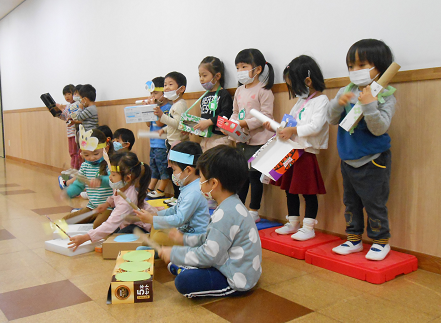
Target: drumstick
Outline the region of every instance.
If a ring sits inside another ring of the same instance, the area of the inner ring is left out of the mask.
[[[77,180],[86,185],[90,185],[90,181],[85,175],[78,173],[76,176]]]
[[[136,227],[137,228],[134,228],[133,232],[137,237],[142,239],[145,243],[152,247],[159,253],[162,247],[157,243],[149,238],[140,228]]]
[[[140,211],[140,210],[137,205],[132,202],[122,191],[118,189],[117,191],[118,195],[119,195],[135,210]]]
[[[71,236],[56,223],[49,218],[48,215],[45,215],[46,218],[52,223],[67,236],[71,239]]]

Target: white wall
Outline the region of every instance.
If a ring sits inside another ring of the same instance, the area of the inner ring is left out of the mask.
[[[39,98],[42,93],[50,92],[57,102],[63,102],[62,89],[65,84],[89,83],[97,87],[97,101],[145,96],[144,83],[151,78],[175,70],[182,72],[188,79],[188,91],[201,91],[197,68],[201,60],[208,55],[216,56],[224,61],[227,71],[227,87],[236,87],[234,59],[239,50],[252,47],[260,49],[276,70],[276,83],[282,83],[281,72],[291,59],[301,54],[307,54],[316,58],[322,68],[325,78],[346,76],[345,54],[354,42],[364,38],[376,38],[384,40],[392,49],[403,70],[441,66],[441,44],[439,40],[441,1],[379,0],[364,1],[346,0],[274,0],[223,0],[219,1],[191,0],[28,0],[0,21],[0,62],[4,110],[29,108],[43,106]]]

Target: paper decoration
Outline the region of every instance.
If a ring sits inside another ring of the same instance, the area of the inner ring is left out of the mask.
[[[125,281],[132,282],[137,281],[146,280],[151,278],[151,275],[149,273],[145,272],[122,272],[124,273],[119,273],[115,275],[115,279],[121,281]]]
[[[151,267],[151,264],[152,263],[143,261],[144,262],[125,262],[120,265],[119,268],[127,272],[141,272],[147,270]]]
[[[126,254],[124,254],[123,259],[126,261],[131,261],[135,262],[144,261],[150,259],[153,255],[149,251],[141,250],[135,250],[137,251],[132,251]]]
[[[138,240],[138,237],[136,235],[132,234],[123,234],[118,236],[113,240],[116,242],[132,242]]]

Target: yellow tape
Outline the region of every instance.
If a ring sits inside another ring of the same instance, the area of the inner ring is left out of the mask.
[[[111,166],[110,169],[112,172],[120,172],[120,167],[118,166]]]
[[[383,166],[378,164],[373,160],[372,159],[372,163],[376,166],[380,168],[386,168],[386,166]]]
[[[156,87],[155,86],[154,91],[163,92],[164,92],[164,87]]]

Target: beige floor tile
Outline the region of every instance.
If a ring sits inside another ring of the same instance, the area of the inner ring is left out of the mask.
[[[441,275],[423,270],[420,269],[410,274],[404,276],[406,279],[415,283],[426,287],[438,293],[439,294],[441,294]]]
[[[4,240],[0,241],[0,254],[13,253],[24,250],[27,250],[28,248],[24,243],[17,239],[12,239],[8,240]]]
[[[428,322],[436,317],[410,308],[409,307],[400,305],[390,301],[378,298],[372,295],[365,294],[354,298],[341,301],[319,311],[319,313],[343,322],[390,322],[411,323]]]
[[[228,321],[215,314],[208,310],[204,308],[198,306],[196,307],[192,307],[188,309],[173,315],[160,319],[153,321],[156,323],[166,323],[170,322],[189,323],[200,322],[213,323],[217,323],[228,322]]]
[[[0,309],[0,323],[7,323],[8,321],[8,320],[2,311]]]
[[[301,260],[293,258],[267,250],[263,249],[262,252],[262,259],[265,260],[269,260],[275,263],[280,264],[308,273],[316,272],[317,271],[322,270],[322,268],[306,263],[304,260]]]
[[[36,265],[43,265],[43,264],[47,265],[47,263],[37,255],[30,250],[26,249],[20,251],[2,254],[0,254],[0,271],[11,270],[19,268],[28,267],[32,267]]]
[[[304,322],[305,323],[336,323],[341,322],[336,320],[315,312],[308,314],[301,317],[288,322],[287,323],[299,322],[300,323]]]
[[[277,263],[267,260],[268,261],[263,260],[262,265],[262,274],[259,281],[259,287],[264,287],[269,286],[298,277],[303,275],[307,275],[308,273],[299,269]],[[274,275],[275,272],[278,275]]]

